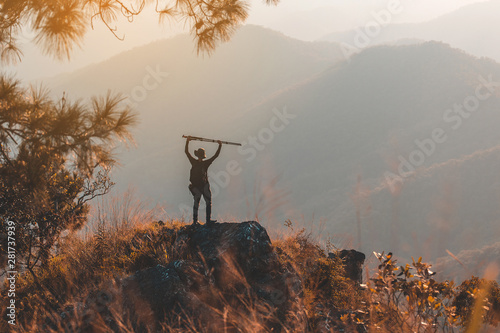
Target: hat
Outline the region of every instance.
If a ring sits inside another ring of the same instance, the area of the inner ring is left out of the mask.
[[[196,157],[200,158],[204,158],[206,157],[205,150],[202,148],[196,149],[194,153]]]

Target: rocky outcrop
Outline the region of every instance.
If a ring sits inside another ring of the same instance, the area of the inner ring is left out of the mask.
[[[366,258],[365,254],[355,250],[351,249],[352,250],[342,250],[337,253],[328,253],[329,258],[333,258],[338,257],[342,260],[344,264],[345,274],[346,277],[360,284],[362,281],[363,265]]]
[[[219,223],[212,226],[201,225],[176,228],[158,225],[160,229],[155,236],[146,232],[136,234],[130,241],[132,248],[139,247],[144,241],[153,253],[167,253],[168,265],[159,265],[148,256],[138,261],[138,269],[133,275],[108,281],[98,291],[92,292],[84,299],[61,309],[60,322],[48,317],[47,326],[54,330],[64,327],[65,332],[127,331],[142,332],[236,332],[316,332],[345,331],[346,325],[340,318],[351,310],[342,308],[343,301],[334,300],[340,288],[357,292],[362,276],[363,254],[354,250],[345,250],[328,254],[329,260],[322,249],[301,239],[290,242],[290,254],[283,250],[282,244],[275,250],[265,229],[258,222],[251,221],[240,223]],[[307,255],[296,257],[295,250]],[[343,272],[353,283],[343,278]],[[340,266],[340,258],[344,264],[344,270]]]
[[[186,227],[177,232],[172,251],[172,261],[166,266],[158,266],[139,271],[122,281],[124,302],[129,305],[132,322],[142,323],[134,330],[161,329],[153,324],[159,322],[167,322],[175,328],[211,332],[266,331],[306,331],[306,321],[302,303],[302,281],[294,270],[281,264],[266,231],[259,223],[251,221],[240,223],[219,223],[212,226],[199,225]]]

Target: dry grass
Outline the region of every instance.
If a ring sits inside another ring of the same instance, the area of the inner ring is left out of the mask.
[[[17,332],[214,332],[268,332],[267,323],[278,318],[266,318],[265,313],[271,313],[264,303],[246,297],[247,290],[241,290],[239,306],[226,302],[223,307],[211,308],[214,318],[213,326],[196,316],[179,316],[178,322],[157,322],[147,302],[136,298],[133,304],[123,299],[126,295],[120,292],[120,280],[138,270],[170,263],[175,232],[186,225],[180,221],[158,222],[158,211],[148,210],[129,195],[122,206],[116,200],[100,207],[95,215],[93,233],[68,235],[58,248],[57,253],[45,268],[36,270],[36,279],[28,273],[21,274],[17,281]],[[392,278],[384,280],[381,290],[375,288],[377,277],[387,278],[388,274],[381,272],[370,281],[368,288],[362,289],[344,276],[343,265],[340,259],[328,259],[324,248],[303,229],[298,231],[292,231],[273,240],[273,246],[281,263],[297,272],[301,278],[303,294],[297,296],[297,307],[302,309],[307,318],[301,318],[299,312],[288,317],[286,323],[282,323],[282,332],[336,332],[342,330],[349,332],[394,332],[394,327],[403,332],[458,332],[473,327],[488,331],[481,318],[497,324],[500,317],[500,290],[497,284],[478,284],[457,288],[449,284],[448,310],[441,312],[453,316],[446,326],[441,325],[446,319],[434,321],[432,326],[420,325],[425,318],[421,308],[412,306],[406,299],[408,292],[425,283],[439,289],[430,282],[431,278],[408,278],[416,284],[396,284]],[[451,306],[460,290],[473,311],[459,313]],[[232,279],[240,279],[244,286],[245,279],[234,264]],[[395,263],[385,261],[382,270],[389,266],[397,273]],[[1,321],[0,331],[8,332],[6,321]],[[2,305],[7,298],[5,290],[1,292]],[[223,304],[224,296],[216,295]],[[445,297],[437,292],[434,298]],[[426,297],[425,301],[439,308]],[[433,309],[425,307],[426,315]],[[398,325],[400,321],[411,324]]]

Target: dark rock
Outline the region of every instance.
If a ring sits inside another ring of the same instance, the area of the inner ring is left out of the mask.
[[[366,256],[362,253],[352,249],[350,250],[342,250],[337,253],[328,253],[329,258],[334,258],[338,257],[343,260],[345,267],[346,277],[358,283],[362,283],[362,277],[363,269],[362,269]]]
[[[174,327],[212,332],[267,331],[305,331],[306,321],[302,303],[302,283],[297,273],[289,267],[285,267],[280,263],[265,229],[258,222],[244,222],[242,223],[218,223],[212,226],[201,225],[184,227],[177,232],[172,251],[172,262],[166,266],[158,266],[139,271],[122,281],[124,300],[128,305],[134,318],[133,322],[144,322],[143,326],[134,328],[136,331],[156,329],[151,323],[160,322],[167,322]],[[196,317],[196,322],[188,321]],[[249,317],[254,319],[248,323]]]

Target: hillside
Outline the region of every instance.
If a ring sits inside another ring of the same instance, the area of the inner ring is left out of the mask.
[[[225,146],[220,158],[211,167],[212,191],[214,195],[214,215],[224,219],[266,218],[268,225],[280,225],[288,218],[317,223],[338,242],[367,251],[393,250],[405,259],[422,253],[429,261],[446,255],[446,248],[454,253],[489,245],[497,234],[497,197],[500,186],[494,172],[497,154],[488,150],[497,145],[500,135],[496,129],[500,119],[497,110],[500,106],[497,95],[487,98],[470,117],[462,119],[456,131],[457,120],[443,120],[456,103],[460,104],[482,84],[480,78],[499,80],[500,66],[492,61],[476,58],[444,44],[433,42],[416,45],[384,46],[367,49],[347,62],[338,62],[338,47],[334,44],[300,42],[261,28],[247,27],[231,43],[224,46],[210,59],[201,59],[192,54],[189,39],[181,37],[131,51],[109,61],[58,79],[58,91],[65,90],[71,94],[101,92],[110,87],[112,78],[123,77],[115,89],[130,91],[136,82],[142,82],[146,66],[157,67],[169,73],[163,83],[138,104],[141,123],[136,132],[138,148],[121,154],[122,168],[113,176],[119,190],[131,184],[143,196],[163,205],[170,216],[190,216],[192,199],[186,188],[189,166],[183,152],[182,133],[242,142],[242,150]],[[417,148],[415,141],[430,138],[435,128],[443,128],[447,137],[418,169],[426,172],[407,178],[402,190],[394,196],[386,185],[386,172],[391,172]],[[229,177],[232,161],[237,162],[237,174]],[[215,145],[205,144],[208,157],[215,151]],[[137,63],[132,60],[139,55],[147,55],[146,60]],[[468,155],[466,165],[458,162]],[[445,208],[455,209],[450,216]],[[236,45],[244,51],[236,51]]]
[[[484,32],[497,31],[500,29],[499,17],[500,7],[500,1],[496,0],[485,1],[465,6],[451,13],[423,23],[401,24],[390,24],[382,28],[379,34],[370,38],[370,46],[387,43],[391,43],[401,39],[416,39],[426,41],[436,40],[444,42],[478,56],[489,57],[498,61],[500,60],[500,50],[497,46],[497,41],[493,34],[486,33]],[[326,35],[319,40],[322,40],[343,43],[355,46],[355,39],[358,33],[357,29],[335,32]]]
[[[400,269],[391,254],[379,254],[379,270],[362,284],[365,255],[354,250],[328,252],[303,230],[287,234],[272,240],[263,226],[254,221],[191,226],[175,221],[141,221],[136,225],[125,223],[111,226],[110,222],[114,217],[112,212],[95,234],[83,240],[70,234],[46,267],[20,274],[17,279],[16,297],[21,301],[15,305],[18,312],[16,332],[175,332],[198,332],[203,333],[226,332],[351,332],[377,330],[381,332],[426,332],[429,325],[437,332],[445,332],[455,328],[461,330],[482,326],[482,321],[474,322],[475,316],[484,317],[484,329],[497,325],[500,319],[500,289],[494,281],[470,279],[459,286],[452,283],[435,281],[428,265],[420,260]],[[0,291],[0,301],[8,301],[8,287]],[[471,304],[486,304],[477,311],[471,311]],[[10,331],[6,320],[0,326],[1,331]],[[9,309],[0,310],[4,318],[8,317]],[[408,302],[399,300],[408,296]],[[135,220],[139,216],[127,216]]]
[[[276,174],[283,172],[282,180],[293,195],[292,206],[296,212],[307,216],[324,213],[327,217],[326,231],[343,234],[357,244],[356,210],[361,216],[361,248],[368,251],[398,249],[399,255],[410,256],[419,253],[430,259],[446,255],[445,249],[455,252],[468,248],[481,247],[494,241],[498,233],[497,210],[497,199],[500,186],[495,170],[497,164],[499,135],[495,128],[500,121],[498,93],[481,102],[477,110],[459,123],[449,121],[454,103],[460,104],[480,86],[480,76],[498,78],[500,74],[500,66],[492,61],[478,59],[443,44],[433,42],[412,46],[387,46],[370,48],[346,62],[333,67],[317,78],[277,97],[248,113],[241,123],[248,124],[250,118],[265,118],[273,107],[287,107],[289,113],[296,115],[288,127],[275,138],[269,151]],[[429,139],[436,128],[442,128],[447,137],[424,160],[416,174],[406,178],[402,190],[392,193],[386,184],[386,172],[392,172],[418,148],[415,141]],[[248,129],[251,133],[258,131],[258,125]]]
[[[183,150],[182,134],[201,135],[230,140],[243,140],[242,134],[232,138],[228,135],[234,130],[233,119],[268,97],[284,88],[298,83],[321,72],[342,57],[338,45],[330,43],[311,43],[294,40],[276,32],[253,26],[245,26],[240,29],[230,43],[222,45],[210,58],[195,55],[190,36],[186,35],[154,43],[122,54],[107,61],[70,74],[56,77],[47,81],[54,95],[61,96],[64,90],[69,96],[78,97],[104,93],[108,88],[131,96],[130,101],[139,112],[140,124],[134,133],[138,148],[121,155],[123,168],[115,175],[119,189],[124,190],[130,184],[138,189],[141,194],[167,205],[172,214],[179,214],[181,204],[191,206],[188,191],[180,204],[172,189],[186,189],[185,175],[186,163],[185,156],[177,153]],[[161,74],[161,83],[154,89],[148,91],[144,100],[132,100],[134,89],[143,89],[143,80],[149,76],[148,68]]]

